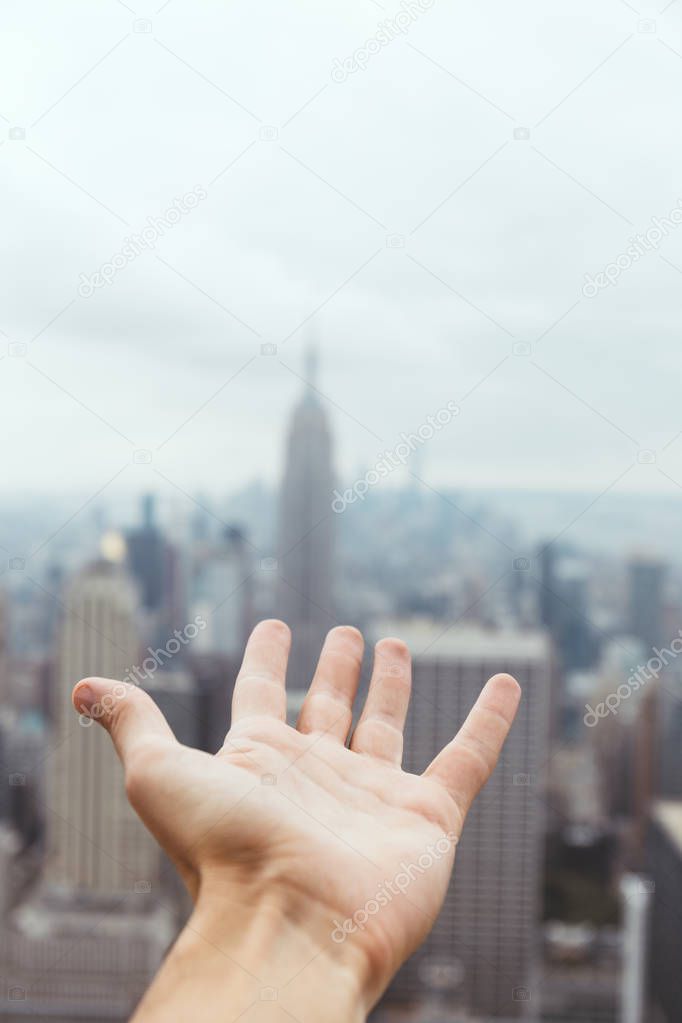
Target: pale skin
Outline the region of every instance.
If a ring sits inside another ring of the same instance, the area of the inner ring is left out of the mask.
[[[81,680],[74,689],[73,702],[79,713],[93,713],[110,735],[125,769],[127,795],[135,810],[174,862],[194,901],[194,911],[137,1010],[133,1023],[191,1020],[197,1023],[277,1023],[293,1019],[299,1023],[364,1021],[397,969],[426,937],[440,909],[450,879],[456,846],[469,806],[491,774],[518,707],[521,689],[511,675],[495,675],[486,685],[462,727],[420,777],[402,771],[402,733],[411,691],[410,653],[400,639],[382,639],[376,646],[368,697],[352,735],[352,710],[359,679],[364,640],[356,629],[341,626],[329,632],[295,729],[286,724],[285,676],[291,634],[283,622],[262,621],[251,634],[234,692],[231,729],[216,756],[179,745],[159,708],[143,690],[129,685],[121,698],[121,683],[99,678]]]

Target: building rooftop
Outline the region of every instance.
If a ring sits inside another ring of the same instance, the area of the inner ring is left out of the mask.
[[[525,661],[546,661],[550,658],[551,644],[547,634],[538,630],[520,630],[488,628],[472,623],[449,625],[424,619],[390,620],[377,622],[372,631],[375,640],[383,636],[394,636],[406,642],[413,656],[421,661],[447,659],[497,662],[501,659],[513,659]]]
[[[652,812],[652,817],[665,831],[678,850],[682,855],[682,800],[662,800],[655,803]]]

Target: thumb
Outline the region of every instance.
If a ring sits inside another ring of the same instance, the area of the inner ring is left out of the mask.
[[[76,710],[83,716],[98,721],[109,733],[119,756],[125,767],[138,751],[153,741],[175,742],[175,737],[163,714],[151,697],[143,690],[129,683],[100,678],[87,678],[77,683],[72,694],[72,702]]]

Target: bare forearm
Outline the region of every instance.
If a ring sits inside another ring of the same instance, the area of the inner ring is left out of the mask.
[[[342,950],[331,941],[325,916],[303,912],[293,919],[283,913],[281,906],[224,902],[203,896],[138,1009],[132,1023],[168,1023],[168,1019],[186,1019],[198,1023],[231,1023],[239,1018],[246,1023],[278,1023],[295,1019],[301,1023],[317,1023],[323,1018],[331,1023],[363,1023],[367,1010],[362,972],[348,948]]]

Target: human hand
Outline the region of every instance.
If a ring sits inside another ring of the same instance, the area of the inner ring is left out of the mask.
[[[139,688],[127,686],[124,698],[111,697],[115,681],[84,679],[73,691],[75,709],[87,714],[109,694],[108,709],[97,718],[111,736],[124,767],[129,801],[176,865],[196,903],[193,916],[138,1011],[138,1023],[194,1015],[197,1020],[274,1019],[320,1020],[320,999],[326,999],[325,1019],[363,1019],[403,961],[419,946],[435,921],[448,885],[457,842],[470,804],[492,771],[519,704],[520,687],[509,675],[498,675],[489,681],[460,731],[420,777],[401,771],[402,733],[410,693],[410,656],[400,640],[384,639],[377,644],[368,698],[347,749],[364,643],[357,630],[343,627],[330,631],[295,729],[286,724],[285,672],[290,644],[290,630],[280,621],[264,621],[252,632],[234,692],[231,728],[219,753],[212,755],[180,745],[153,700]],[[198,1016],[196,984],[201,976],[202,991],[216,987],[216,995]]]

